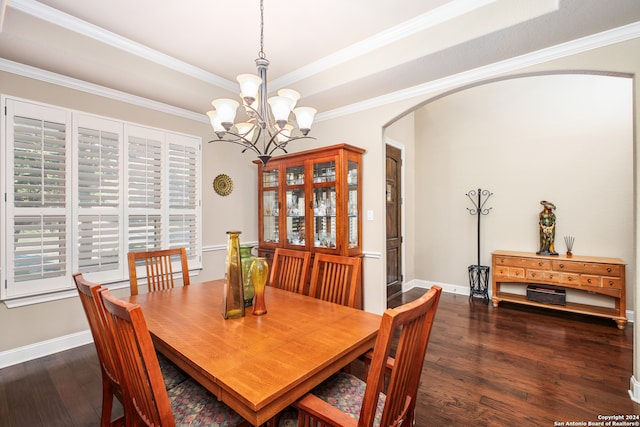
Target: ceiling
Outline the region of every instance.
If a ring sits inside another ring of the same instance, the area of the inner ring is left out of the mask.
[[[303,94],[297,105],[316,107],[321,114],[375,98],[389,96],[415,86],[640,21],[640,0],[403,0],[399,1],[377,0],[264,0],[264,51],[271,62],[269,69],[269,92],[288,86]],[[181,2],[160,0],[0,0],[3,6],[0,51],[2,59],[26,65],[201,114],[211,109],[210,100],[220,97],[237,97],[236,74],[256,73],[254,61],[260,48],[260,0],[190,0]]]

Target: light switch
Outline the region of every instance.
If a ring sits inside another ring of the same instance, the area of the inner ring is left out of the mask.
[[[369,221],[373,221],[374,219],[374,214],[373,210],[367,210],[367,220]]]

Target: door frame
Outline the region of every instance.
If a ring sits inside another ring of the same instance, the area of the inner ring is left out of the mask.
[[[389,145],[401,151],[401,174],[400,209],[401,231],[402,240],[401,243],[401,273],[403,278],[401,291],[404,292],[407,290],[406,283],[406,243],[404,238],[406,234],[405,201],[405,190],[406,192],[405,177],[406,162],[405,155],[405,146],[400,142],[387,137],[384,138],[385,147]],[[386,268],[386,228],[385,230],[385,270]],[[387,300],[386,297],[386,288],[385,291],[385,304]],[[386,279],[385,281],[385,288],[386,286]]]

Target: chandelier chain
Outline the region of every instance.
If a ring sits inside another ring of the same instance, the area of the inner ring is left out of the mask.
[[[264,7],[263,0],[260,0],[260,45],[259,58],[264,59],[266,56],[264,52]]]

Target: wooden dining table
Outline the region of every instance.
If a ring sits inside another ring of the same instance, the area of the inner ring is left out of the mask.
[[[255,426],[262,425],[333,374],[373,347],[381,320],[379,315],[267,286],[265,294],[267,314],[260,316],[252,315],[249,306],[244,317],[224,320],[222,312],[223,279],[133,296],[129,300],[141,306],[156,349]]]

